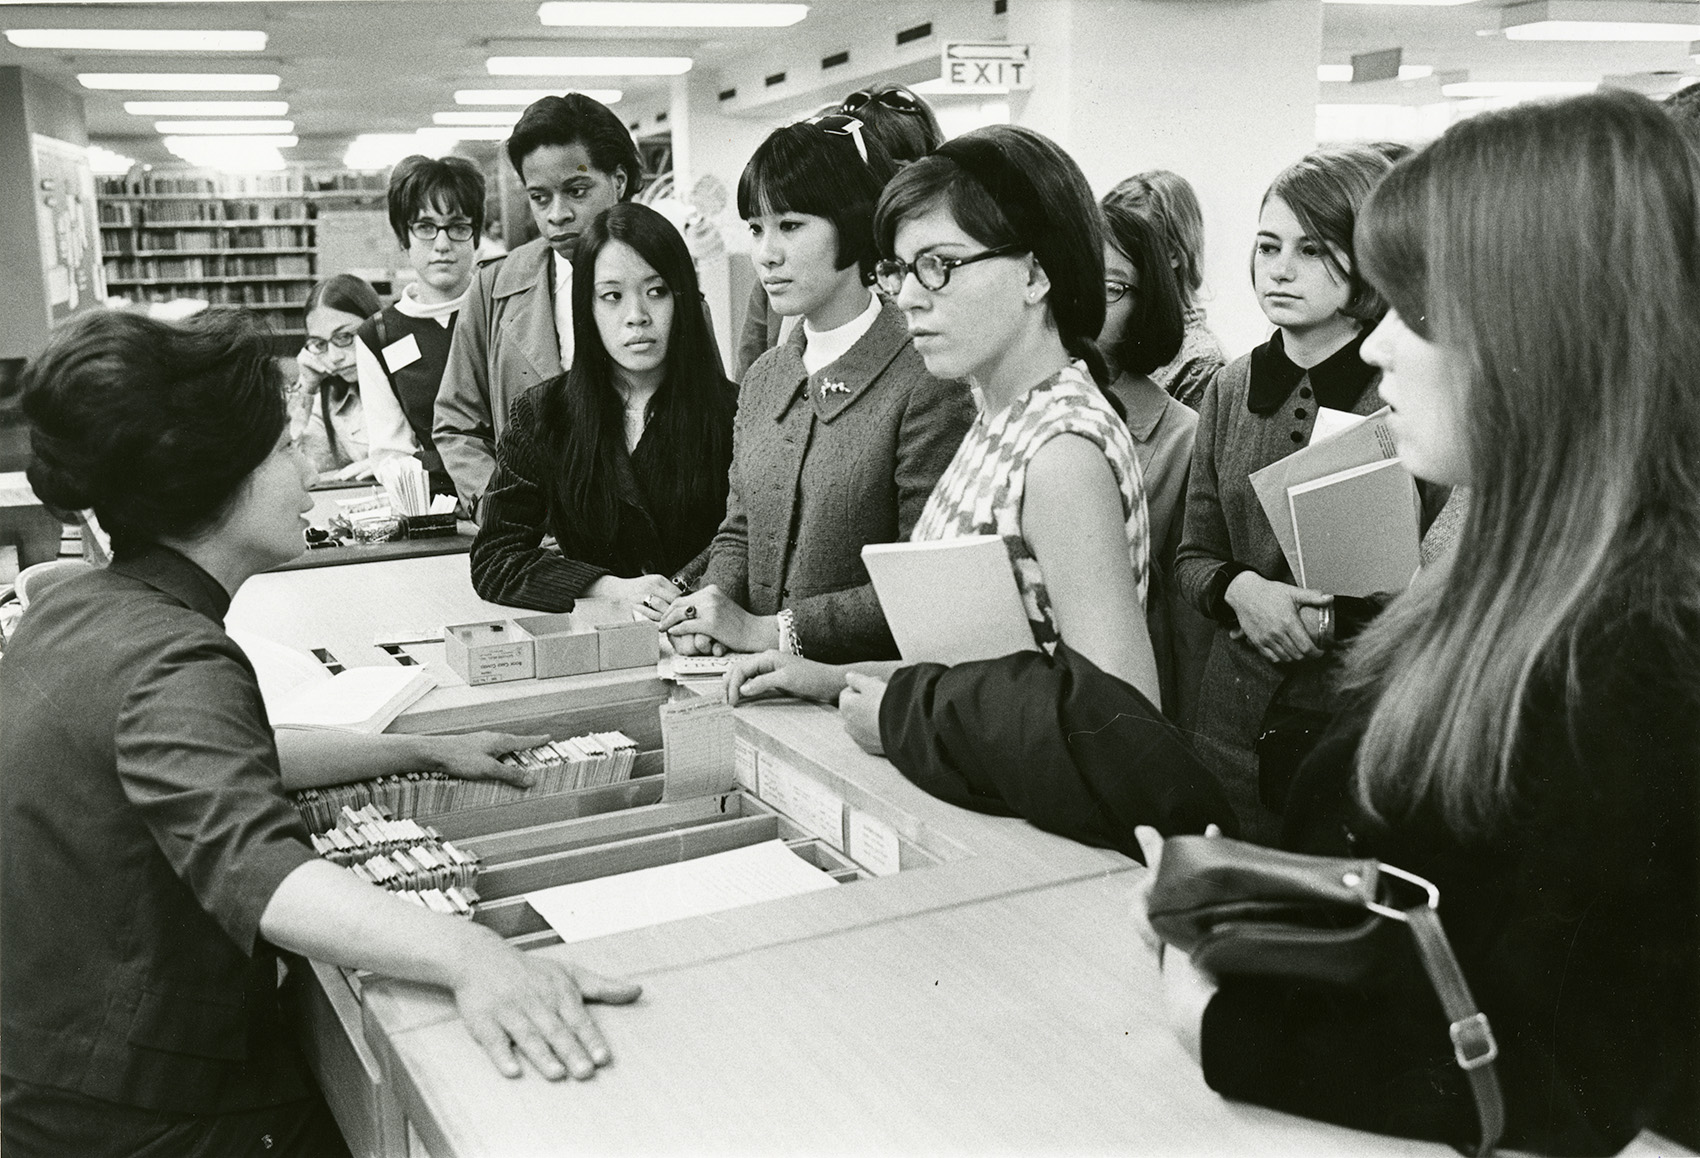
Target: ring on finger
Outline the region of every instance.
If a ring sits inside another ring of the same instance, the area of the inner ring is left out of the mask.
[[[694,604],[687,604],[683,610],[682,617],[685,620],[691,620],[697,618],[697,610]]]

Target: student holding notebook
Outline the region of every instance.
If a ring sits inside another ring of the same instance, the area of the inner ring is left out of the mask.
[[[312,471],[289,438],[281,382],[263,335],[244,314],[213,313],[177,327],[136,315],[95,310],[62,327],[24,375],[22,409],[32,428],[31,486],[55,509],[93,509],[113,541],[114,563],[58,584],[29,610],[0,664],[0,984],[4,989],[0,1124],[7,1156],[260,1153],[322,1157],[348,1153],[281,1012],[277,949],[451,989],[469,1030],[506,1074],[520,1073],[513,1045],[546,1077],[589,1077],[610,1055],[582,1000],[633,1001],[639,990],[513,948],[479,925],[419,909],[315,856],[299,814],[284,795],[276,748],[253,667],[223,629],[222,616],[245,579],[300,553]]]

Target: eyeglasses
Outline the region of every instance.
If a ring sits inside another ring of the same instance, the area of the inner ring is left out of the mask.
[[[356,337],[356,332],[352,330],[341,330],[332,334],[329,339],[312,336],[307,337],[304,342],[305,347],[311,352],[317,355],[324,355],[332,345],[342,350],[351,347]]]
[[[865,166],[869,161],[869,153],[862,135],[864,122],[853,116],[842,114],[829,114],[808,119],[805,123],[817,127],[828,134],[851,137]]]
[[[846,97],[840,106],[843,113],[854,113],[871,103],[875,103],[892,110],[909,114],[921,114],[923,106],[919,99],[907,91],[900,89],[884,90],[876,94],[865,90],[859,90]]]
[[[465,242],[471,240],[474,234],[473,226],[468,222],[457,222],[446,225],[440,225],[436,222],[422,219],[412,222],[409,227],[410,234],[417,240],[428,242],[434,242],[440,232],[446,232],[452,242]]]
[[[889,296],[896,296],[901,290],[907,275],[913,273],[922,288],[932,291],[942,290],[949,283],[951,272],[960,267],[993,258],[1021,254],[1029,251],[1017,246],[1010,245],[995,248],[964,258],[945,258],[930,252],[922,254],[912,263],[894,259],[883,259],[875,264],[875,279],[880,289]]]
[[[1127,283],[1113,280],[1106,280],[1104,284],[1106,304],[1116,304],[1136,288]]]

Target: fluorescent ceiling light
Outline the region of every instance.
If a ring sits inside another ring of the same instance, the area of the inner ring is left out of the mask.
[[[682,75],[690,70],[693,61],[688,57],[580,57],[558,56],[494,56],[487,59],[487,69],[490,75],[533,76],[614,76],[637,75]]]
[[[265,49],[268,35],[262,31],[189,30],[92,28],[88,29],[7,29],[4,34],[13,45],[23,48],[102,51],[190,52],[259,52]]]
[[[88,148],[87,155],[92,173],[97,176],[118,176],[126,174],[136,163],[135,159],[98,145],[91,144]]]
[[[433,124],[440,126],[506,126],[510,127],[516,123],[523,111],[518,109],[490,111],[458,111],[438,112],[433,114]]]
[[[228,172],[276,171],[285,168],[285,162],[278,149],[296,144],[295,137],[187,137],[166,137],[163,142],[168,151],[192,165]]]
[[[343,164],[346,168],[367,171],[387,170],[405,157],[418,154],[439,157],[450,151],[454,143],[450,139],[423,137],[418,133],[368,133],[357,135],[344,153]]]
[[[1430,6],[1434,7],[1451,6],[1458,6],[1476,2],[1476,0],[1324,0],[1325,3],[1393,6]]]
[[[281,80],[276,74],[152,73],[78,73],[78,80],[85,88],[107,90],[271,92],[280,88]]]
[[[539,5],[539,22],[547,26],[639,27],[787,27],[802,21],[808,13],[808,5],[793,3],[722,3],[640,2],[579,2],[575,0],[552,0]]]
[[[1700,3],[1637,0],[1607,4],[1591,0],[1536,0],[1501,8],[1499,26],[1509,40],[1644,42],[1681,42],[1700,38]]]
[[[1442,94],[1449,98],[1493,98],[1502,97],[1522,99],[1556,96],[1578,95],[1596,91],[1598,82],[1586,81],[1465,81],[1442,85]]]
[[[124,110],[127,114],[139,116],[234,117],[281,117],[287,115],[289,107],[288,101],[245,101],[140,100],[124,102]]]
[[[510,127],[478,126],[453,127],[447,126],[430,126],[418,129],[418,136],[424,140],[450,143],[463,140],[504,141],[511,135]]]
[[[294,122],[289,120],[168,120],[155,122],[155,131],[163,135],[179,134],[188,135],[272,135],[294,133]]]
[[[565,91],[576,91],[605,105],[611,105],[619,102],[624,95],[621,89],[586,89],[558,90],[552,89],[518,90],[495,89],[491,90],[458,90],[454,95],[456,104],[469,105],[529,105],[546,96],[563,96]]]
[[[936,77],[907,87],[911,92],[921,95],[949,95],[972,96],[976,95],[991,96],[1008,95],[1009,88],[1001,86],[965,86],[953,85],[943,77]]]
[[[1320,83],[1350,83],[1353,79],[1353,66],[1349,64],[1322,64],[1317,66],[1317,78]],[[1432,76],[1435,70],[1433,65],[1400,65],[1398,76],[1399,81],[1409,81],[1426,79]]]

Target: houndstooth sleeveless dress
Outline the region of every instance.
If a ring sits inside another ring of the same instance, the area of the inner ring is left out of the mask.
[[[1006,545],[1035,641],[1048,652],[1060,639],[1041,568],[1021,532],[1021,517],[1028,464],[1043,445],[1060,434],[1083,436],[1101,449],[1114,475],[1121,500],[1129,554],[1142,606],[1147,596],[1148,528],[1142,478],[1128,430],[1077,362],[1026,393],[999,414],[988,414],[978,389],[974,395],[980,413],[934,489],[910,537],[916,542],[997,533]]]

